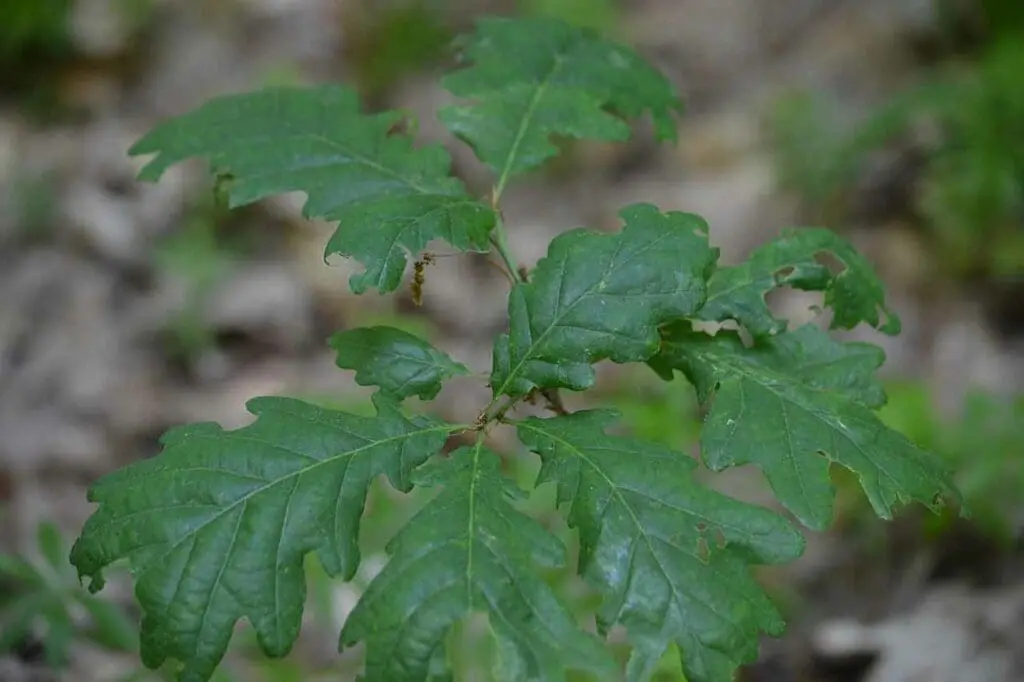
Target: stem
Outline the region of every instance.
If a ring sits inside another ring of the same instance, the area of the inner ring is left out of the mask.
[[[519,402],[515,399],[509,399],[506,403],[501,406],[495,413],[487,418],[492,422],[496,421],[500,422],[503,421],[506,413]]]
[[[508,245],[507,238],[502,219],[499,218],[492,234],[491,241],[507,270],[513,284],[523,281],[518,267]]]
[[[498,270],[509,282],[513,287],[517,282],[514,277],[508,272],[507,266],[489,258],[486,263]],[[493,237],[490,241],[491,245],[496,248],[496,243]]]
[[[565,416],[569,414],[562,401],[557,389],[543,389],[540,393],[545,399],[547,409],[559,416]]]
[[[499,217],[497,221],[490,240],[506,268],[510,279],[513,285],[527,282],[524,271],[520,269],[509,249],[503,222],[498,204],[501,192],[507,179],[503,175],[502,180],[492,193],[491,205]],[[485,425],[496,421],[502,421],[507,413],[520,402],[522,398],[509,398],[496,412],[492,413],[502,396],[495,396],[479,414],[476,423],[476,427],[482,430]],[[563,404],[557,389],[545,389],[539,393],[545,400],[548,409],[558,415],[564,415],[568,413]]]
[[[492,195],[492,206],[499,216],[491,237],[491,242],[503,262],[512,286],[525,281],[514,258],[509,249],[503,222],[497,202],[498,195],[495,191]],[[502,396],[494,396],[488,404],[481,412],[477,421],[481,427],[498,419],[514,406],[517,401],[511,398],[495,415],[490,414]]]

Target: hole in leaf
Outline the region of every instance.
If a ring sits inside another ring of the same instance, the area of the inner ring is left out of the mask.
[[[846,264],[830,251],[824,250],[816,253],[814,257],[815,262],[829,269],[834,277],[843,273],[847,268]]]
[[[803,288],[800,283],[791,281],[789,285],[778,286],[770,291],[765,297],[766,303],[773,316],[786,323],[791,330],[809,323],[815,322],[828,323],[828,319],[822,319],[822,312],[825,311],[823,297],[815,288]]]
[[[776,281],[786,280],[796,269],[792,266],[786,266],[776,271],[774,274]]]

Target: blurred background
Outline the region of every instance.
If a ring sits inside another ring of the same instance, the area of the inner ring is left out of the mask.
[[[184,112],[217,94],[282,83],[345,82],[361,90],[369,109],[404,108],[420,118],[418,138],[450,146],[458,175],[482,195],[493,181],[465,147],[455,144],[432,115],[448,98],[437,77],[453,65],[449,41],[482,13],[556,14],[633,44],[675,81],[688,106],[676,148],[654,146],[645,125],[629,145],[568,143],[563,156],[504,195],[511,245],[521,262],[534,264],[555,234],[581,225],[614,230],[617,208],[637,200],[704,215],[725,262],[734,262],[790,225],[824,225],[840,231],[868,255],[886,282],[905,331],[894,339],[856,331],[843,336],[879,343],[888,354],[886,422],[949,461],[974,513],[970,522],[909,509],[891,524],[876,520],[854,482],[837,471],[840,504],[833,530],[810,538],[804,559],[760,575],[791,623],[786,637],[764,641],[761,660],[741,673],[748,682],[999,682],[1024,679],[1024,87],[1024,4],[1018,0],[130,0],[0,0],[0,682],[170,680],[170,671],[144,671],[135,652],[138,615],[122,575],[95,599],[83,594],[65,557],[89,510],[84,491],[92,480],[118,466],[157,453],[160,433],[178,423],[212,419],[231,429],[248,421],[243,403],[252,396],[281,393],[357,411],[367,410],[366,391],[334,366],[325,338],[338,329],[382,322],[422,333],[477,371],[488,368],[491,342],[504,325],[505,282],[481,257],[444,258],[428,269],[422,308],[409,295],[353,297],[346,286],[350,263],[322,264],[330,226],[300,219],[302,197],[285,196],[229,213],[218,205],[202,164],[176,166],[155,186],[134,182],[142,161],[125,155],[129,145],[161,118]],[[268,662],[241,625],[219,679],[260,682],[354,680],[361,652],[335,652],[339,625],[383,561],[386,540],[424,501],[379,485],[371,495],[363,568],[351,584],[332,583],[310,562],[311,596],[302,638],[288,659]],[[634,432],[695,454],[701,418],[685,383],[660,384],[645,368],[600,367],[600,389],[587,399],[617,406]],[[470,618],[451,637],[457,680],[487,680],[493,654],[481,624]],[[473,419],[482,387],[455,381],[429,407],[452,419]],[[726,493],[771,506],[760,474],[745,469],[707,478]],[[549,577],[580,614],[595,609],[594,595],[572,576],[572,566]],[[783,290],[771,303],[796,323],[815,319],[815,297]],[[572,547],[576,539],[552,511],[553,492],[544,487],[524,503]],[[495,441],[526,488],[538,465],[501,432]],[[657,680],[680,681],[670,650]],[[620,636],[611,644],[624,659],[629,650]]]

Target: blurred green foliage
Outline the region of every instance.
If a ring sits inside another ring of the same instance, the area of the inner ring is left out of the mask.
[[[1024,33],[1015,33],[992,44],[974,65],[953,65],[879,107],[847,133],[838,132],[820,103],[804,93],[785,98],[776,109],[771,121],[782,188],[800,196],[810,219],[835,224],[850,220],[855,185],[870,154],[898,140],[923,148],[924,165],[912,188],[910,211],[931,236],[940,266],[955,276],[1003,277],[1024,275],[1024,86]]]
[[[436,0],[393,0],[380,3],[363,3],[368,6],[349,15],[346,27],[346,58],[354,70],[356,81],[366,97],[371,101],[382,94],[402,78],[410,73],[424,70],[444,57],[455,34],[443,21],[441,9]]]
[[[521,12],[526,15],[537,15],[554,16],[581,26],[593,28],[603,33],[613,33],[622,16],[619,0],[519,0],[519,7]]]
[[[0,653],[9,653],[36,641],[41,643],[45,662],[54,669],[66,667],[70,648],[76,639],[85,639],[110,651],[135,652],[138,637],[136,625],[130,621],[118,606],[105,599],[91,595],[79,584],[76,572],[67,560],[70,547],[53,524],[43,523],[38,526],[36,555],[0,554]]]
[[[975,522],[995,541],[1012,542],[1022,511],[1021,502],[1024,498],[1024,395],[1009,400],[981,393],[968,394],[959,419],[947,419],[935,409],[928,387],[917,383],[901,383],[888,386],[889,402],[882,410],[881,419],[920,445],[946,458]],[[930,531],[940,532],[955,519],[950,515],[929,517]]]
[[[52,118],[58,106],[57,86],[53,69],[73,55],[74,51],[69,30],[69,19],[73,0],[1,0],[0,5],[0,99],[15,98],[30,115],[45,119]]]
[[[73,102],[66,101],[65,84],[74,82],[74,67],[87,67],[91,58],[93,65],[117,72],[133,60],[121,60],[126,54],[106,55],[83,55],[76,43],[72,22],[77,0],[0,0],[0,101],[10,98],[35,122],[48,123],[73,119],[78,112]],[[154,19],[153,0],[112,0],[109,6],[92,7],[86,11],[115,13],[115,20],[123,22],[128,38],[121,50],[126,53],[146,45],[137,39]]]
[[[450,47],[457,31],[448,19],[459,6],[448,0],[388,0],[384,2],[357,2],[345,21],[346,41],[345,56],[354,70],[355,79],[365,96],[371,100],[382,95],[405,76],[428,69],[451,56]],[[621,17],[618,0],[518,0],[517,9],[520,14],[555,16],[577,24],[605,31],[614,31]]]
[[[0,6],[0,74],[18,64],[26,55],[47,56],[65,56],[70,53],[71,47],[68,29],[72,0],[5,0]]]
[[[1017,0],[978,0],[978,7],[982,20],[985,33],[991,38],[1005,37],[1010,40],[1019,39],[1021,32],[1024,32],[1024,4]],[[941,4],[947,4],[951,0],[937,0]]]
[[[189,364],[215,345],[215,333],[203,320],[201,302],[239,260],[240,249],[235,244],[225,244],[221,222],[222,212],[215,201],[203,203],[192,209],[181,228],[169,234],[157,244],[154,254],[154,263],[157,271],[163,276],[178,277],[184,282],[185,299],[181,308],[168,321],[164,335],[168,355],[173,359]]]

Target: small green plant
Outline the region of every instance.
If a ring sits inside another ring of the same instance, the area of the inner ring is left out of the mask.
[[[126,652],[136,651],[138,628],[117,607],[84,591],[66,560],[67,546],[58,529],[52,523],[41,523],[37,531],[37,550],[34,557],[15,554],[0,554],[0,653],[7,653],[35,638],[41,643],[45,661],[52,667],[60,669],[67,664],[69,649],[76,639],[84,639],[111,650]]]
[[[452,376],[467,380],[468,369],[415,334],[382,325],[341,331],[332,338],[338,365],[375,390],[371,417],[284,397],[257,397],[247,404],[256,421],[229,432],[210,422],[178,427],[165,434],[161,454],[110,474],[92,486],[88,498],[98,504],[71,552],[71,563],[99,591],[107,565],[127,557],[142,610],[141,657],[149,667],[177,659],[182,682],[206,682],[222,660],[238,619],[249,620],[262,650],[272,658],[287,655],[299,632],[306,592],[305,557],[313,552],[328,575],[351,581],[360,565],[359,532],[369,486],[384,475],[397,490],[428,489],[433,496],[386,545],[390,559],[365,590],[340,632],[341,649],[364,643],[366,679],[379,682],[451,679],[446,639],[473,614],[485,616],[496,654],[493,677],[504,680],[566,680],[571,670],[605,681],[623,673],[603,639],[615,625],[624,628],[632,649],[624,672],[630,680],[650,680],[667,650],[677,648],[682,671],[690,682],[722,682],[757,655],[759,635],[781,633],[782,617],[751,574],[754,566],[791,561],[803,552],[803,536],[784,516],[713,492],[696,482],[694,458],[661,444],[613,433],[620,416],[608,408],[568,413],[558,392],[591,389],[597,362],[646,363],[664,380],[682,372],[706,412],[701,438],[702,461],[714,471],[750,463],[762,468],[781,505],[811,529],[826,528],[833,517],[832,461],[856,473],[876,514],[889,519],[898,505],[917,500],[934,509],[958,496],[940,461],[881,423],[875,412],[885,397],[874,376],[884,354],[872,344],[837,342],[816,326],[791,329],[771,314],[764,295],[780,285],[822,292],[836,329],[865,324],[897,334],[900,321],[885,308],[883,287],[864,258],[827,229],[790,230],[738,266],[721,266],[701,217],[638,203],[621,209],[622,229],[612,234],[577,228],[557,236],[533,270],[516,263],[508,247],[501,202],[510,181],[554,157],[553,136],[624,142],[631,134],[630,120],[650,112],[659,139],[674,140],[681,103],[669,82],[636,53],[589,30],[554,19],[489,19],[460,42],[464,66],[442,80],[463,102],[440,110],[439,117],[496,175],[492,192],[481,201],[450,175],[450,156],[441,146],[414,147],[401,113],[363,114],[356,93],[347,87],[277,88],[221,97],[155,128],[132,148],[132,154],[155,154],[140,176],[154,182],[171,165],[192,157],[207,157],[235,207],[290,190],[306,192],[305,215],[338,222],[325,254],[352,257],[365,267],[348,280],[353,292],[395,292],[433,239],[457,250],[492,253],[510,281],[507,331],[494,340],[489,400],[469,423],[455,424],[402,408],[406,398],[432,399]],[[535,485],[552,484],[555,501],[578,539],[578,570],[600,597],[595,634],[570,610],[543,576],[568,560],[566,544],[519,507],[526,492],[506,473],[486,437],[496,424],[513,425],[524,447],[541,458]],[[549,416],[519,416],[515,408],[530,401],[548,407]],[[453,435],[463,444],[445,452]]]

